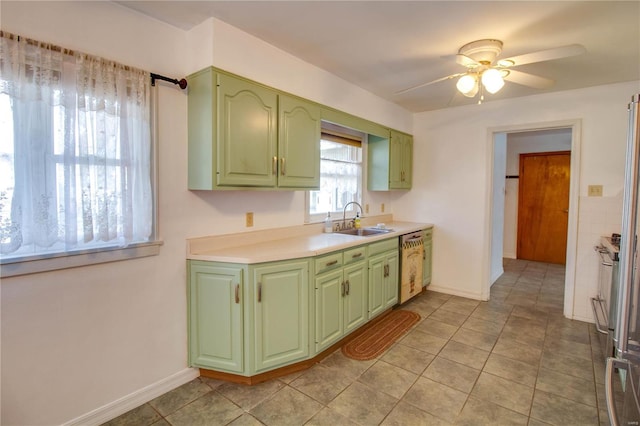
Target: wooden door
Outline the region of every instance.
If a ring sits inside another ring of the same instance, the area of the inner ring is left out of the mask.
[[[517,257],[522,259],[559,264],[566,264],[566,256],[569,198],[570,166],[570,151],[560,152],[520,154],[518,218]]]

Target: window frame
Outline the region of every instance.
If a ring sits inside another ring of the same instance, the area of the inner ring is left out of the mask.
[[[113,244],[106,244],[101,247],[89,248],[8,258],[0,258],[0,278],[6,278],[78,267],[87,266],[158,255],[163,242],[159,235],[158,192],[159,188],[158,151],[158,85],[152,85],[150,89],[150,134],[151,144],[150,179],[152,198],[152,233],[150,237],[150,241],[130,244],[124,247]]]
[[[359,187],[359,200],[356,201],[362,206],[365,195],[365,189],[367,165],[367,146],[368,134],[343,126],[323,121],[321,133],[326,134],[333,135],[337,138],[351,139],[360,138],[361,158],[360,165],[361,169]],[[305,191],[305,224],[322,223],[326,218],[326,212],[311,214],[310,209],[311,195],[312,190]],[[332,220],[342,220],[342,214],[355,214],[359,209],[352,203],[347,210],[334,211],[330,212]],[[365,211],[360,211],[361,217],[364,217]]]

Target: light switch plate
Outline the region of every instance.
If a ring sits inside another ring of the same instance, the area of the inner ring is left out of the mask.
[[[253,225],[254,213],[252,212],[247,212],[246,215],[246,227],[252,227]]]
[[[589,185],[588,188],[588,196],[591,197],[602,197],[603,195],[603,186],[601,185]]]

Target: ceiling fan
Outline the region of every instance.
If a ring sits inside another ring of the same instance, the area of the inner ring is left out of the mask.
[[[587,51],[582,45],[574,44],[551,49],[534,52],[504,59],[497,59],[502,50],[503,42],[495,39],[482,39],[466,44],[460,48],[456,57],[456,62],[468,69],[463,72],[457,73],[411,87],[395,93],[397,96],[425,86],[459,77],[456,87],[464,96],[472,98],[480,91],[480,97],[479,104],[483,99],[485,90],[492,94],[498,92],[503,86],[505,80],[518,84],[540,89],[551,87],[555,83],[551,79],[515,70],[513,68],[521,65],[558,59],[582,54]]]

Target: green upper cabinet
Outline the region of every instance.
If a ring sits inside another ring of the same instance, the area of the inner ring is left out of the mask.
[[[219,71],[213,68],[207,68],[188,77],[189,84],[188,107],[189,149],[189,189],[211,190],[216,189],[261,188],[311,189],[319,187],[320,147],[320,106],[288,95],[254,82]]]
[[[320,141],[321,129],[320,106],[299,99],[284,95],[279,95],[278,153],[279,158],[278,173],[278,187],[318,189],[320,185]]]
[[[411,189],[412,183],[413,136],[392,130],[391,129],[389,137],[371,136],[370,134],[368,148],[368,189],[374,191],[385,191],[395,189]]]
[[[278,94],[274,91],[241,79],[218,73],[218,115],[217,142],[218,159],[217,184],[223,186],[241,186],[274,187],[277,181],[275,159],[277,152],[277,122]]]

